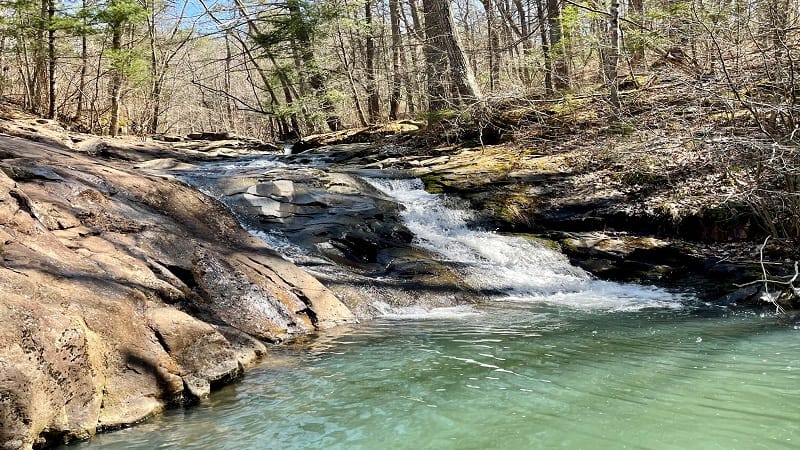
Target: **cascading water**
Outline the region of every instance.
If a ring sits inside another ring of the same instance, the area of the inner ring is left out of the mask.
[[[486,231],[471,229],[468,225],[471,213],[467,210],[452,208],[442,196],[427,193],[419,179],[380,179],[374,178],[367,181],[406,207],[402,214],[405,225],[415,234],[416,244],[441,256],[463,274],[472,288],[491,293],[494,299],[545,302],[581,308],[612,310],[632,310],[651,307],[681,308],[680,297],[655,288],[606,282],[594,279],[584,271],[571,265],[565,256],[533,240],[517,236],[508,236]]]

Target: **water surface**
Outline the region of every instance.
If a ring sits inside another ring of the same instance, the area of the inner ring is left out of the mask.
[[[327,332],[305,343],[273,350],[263,365],[250,371],[243,382],[227,387],[193,409],[171,411],[135,428],[100,436],[82,447],[115,449],[190,448],[227,449],[315,448],[368,449],[403,448],[641,448],[710,449],[797,448],[800,437],[800,332],[771,318],[752,315],[672,310],[643,310],[627,312],[590,312],[515,302],[434,315],[375,320],[352,329]]]
[[[242,382],[225,388],[194,408],[170,411],[138,427],[100,436],[77,447],[97,449],[203,448],[208,449],[452,449],[540,449],[563,448],[722,449],[799,448],[800,437],[800,330],[772,316],[738,313],[699,304],[688,295],[650,287],[600,281],[570,265],[563,255],[531,239],[471,229],[469,212],[455,206],[451,200],[426,193],[417,180],[369,180],[375,186],[404,205],[403,221],[416,236],[415,244],[432,251],[462,274],[466,283],[492,295],[488,303],[433,309],[395,307],[375,298],[381,318],[354,327],[331,330],[284,347],[273,348],[263,364],[249,372]],[[261,235],[282,251],[302,260],[290,237],[262,230]],[[270,169],[274,162],[247,161]],[[237,172],[237,165],[214,168]]]

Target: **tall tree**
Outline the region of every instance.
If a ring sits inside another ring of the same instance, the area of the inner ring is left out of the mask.
[[[488,51],[489,77],[489,87],[492,92],[498,88],[500,73],[500,66],[501,62],[500,51],[498,23],[493,0],[480,0],[483,5],[486,17],[486,22],[488,38]]]
[[[390,29],[391,37],[391,48],[392,76],[389,107],[389,120],[397,120],[400,103],[403,74],[401,72],[401,61],[403,54],[402,41],[400,25],[400,9],[399,0],[389,0]]]
[[[552,53],[551,57],[553,68],[553,87],[558,90],[568,89],[570,85],[569,67],[566,60],[565,46],[562,40],[563,36],[561,18],[561,6],[558,0],[546,0],[547,10],[547,16],[549,31],[549,48]]]
[[[56,25],[54,23],[56,7],[55,0],[47,0],[47,23],[48,47],[47,51],[48,65],[48,105],[46,117],[52,119],[56,118],[56,61],[55,38]]]
[[[429,111],[435,111],[444,109],[449,105],[459,105],[468,104],[481,98],[481,94],[473,73],[468,64],[455,26],[455,22],[449,0],[423,0],[426,43],[425,50],[428,85]]]
[[[247,29],[247,36],[259,43],[269,61],[275,66],[275,73],[280,82],[291,127],[289,130],[284,121],[287,114],[278,115],[282,126],[281,139],[298,138],[304,134],[295,107],[295,100],[299,98],[299,94],[294,88],[285,70],[280,67],[275,56],[272,51],[270,35],[265,35],[251,16],[245,4],[240,0],[234,0],[237,11],[245,21]],[[269,93],[274,105],[277,106],[279,103],[274,91],[271,87],[270,78],[266,70],[255,56],[254,52],[242,36],[234,32],[229,33],[236,39],[249,62],[253,65],[264,87]],[[225,27],[224,23],[203,0],[199,0],[207,14],[218,26]],[[264,44],[263,39],[270,39]]]
[[[89,62],[88,39],[89,34],[93,31],[89,24],[89,18],[90,14],[88,6],[87,0],[82,0],[81,8],[77,15],[78,22],[76,24],[76,30],[80,36],[81,46],[81,57],[77,94],[77,102],[75,116],[75,121],[81,121],[84,111],[87,81],[87,74]]]
[[[606,81],[609,88],[609,100],[614,112],[615,116],[619,117],[620,102],[617,83],[617,75],[619,60],[619,38],[620,34],[619,23],[619,0],[610,0],[608,20],[608,32],[609,48],[605,55],[606,56],[604,64]]]
[[[325,117],[325,121],[330,131],[337,131],[343,126],[326,88],[326,75],[324,69],[319,64],[315,54],[314,40],[320,32],[319,27],[320,21],[324,19],[325,11],[321,6],[308,0],[287,0],[282,4],[277,5],[283,10],[283,14],[270,15],[265,19],[272,26],[268,29],[261,29],[259,34],[253,36],[255,40],[262,48],[269,49],[274,46],[289,44],[289,50],[295,60],[295,64],[300,75],[301,86],[306,84],[310,87],[319,106]],[[243,8],[241,0],[235,0],[240,9]]]
[[[126,27],[145,18],[147,13],[140,3],[134,0],[109,0],[98,16],[108,27],[108,31],[111,35],[111,77],[109,90],[110,102],[109,134],[113,137],[120,132],[120,110],[121,94],[126,73],[131,61],[131,53],[124,51],[122,41]]]
[[[380,119],[380,100],[376,82],[375,61],[375,40],[373,34],[373,29],[372,0],[366,0],[364,3],[366,32],[365,41],[365,52],[366,86],[368,97],[368,111],[370,122],[375,123]]]
[[[644,4],[643,0],[629,0],[630,15],[635,24],[636,33],[633,37],[631,57],[632,63],[636,64],[643,63],[645,56],[644,52],[645,48],[643,44],[643,34],[645,30],[644,23]]]
[[[551,95],[554,91],[553,78],[552,54],[551,54],[543,5],[541,0],[536,0],[537,16],[538,22],[539,22],[541,45],[545,68],[544,79],[545,91],[547,95]]]

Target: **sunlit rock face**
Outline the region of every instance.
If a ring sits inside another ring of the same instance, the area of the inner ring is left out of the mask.
[[[3,150],[0,162],[0,414],[0,448],[26,448],[88,437],[101,430],[132,424],[175,404],[203,398],[213,387],[240,376],[244,366],[264,354],[263,341],[274,341],[352,321],[354,317],[332,292],[307,273],[277,255],[260,240],[249,235],[222,204],[169,177],[150,176],[119,159],[91,157],[57,147],[1,136]]]

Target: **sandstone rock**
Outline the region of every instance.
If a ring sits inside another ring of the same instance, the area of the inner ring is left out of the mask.
[[[89,437],[96,432],[138,422],[172,405],[206,395],[208,390],[241,374],[242,366],[263,355],[266,347],[257,340],[279,341],[293,335],[352,321],[352,313],[313,277],[271,252],[262,242],[243,231],[234,217],[219,203],[175,181],[146,175],[127,162],[103,161],[14,138],[0,137],[16,170],[0,174],[0,332],[0,448],[29,448]]]
[[[212,326],[176,309],[165,307],[148,308],[146,317],[151,327],[170,356],[176,361],[179,373],[183,378],[186,385],[191,384],[187,379],[203,380],[209,385],[234,378],[241,374],[241,368],[236,354],[225,337]]]

